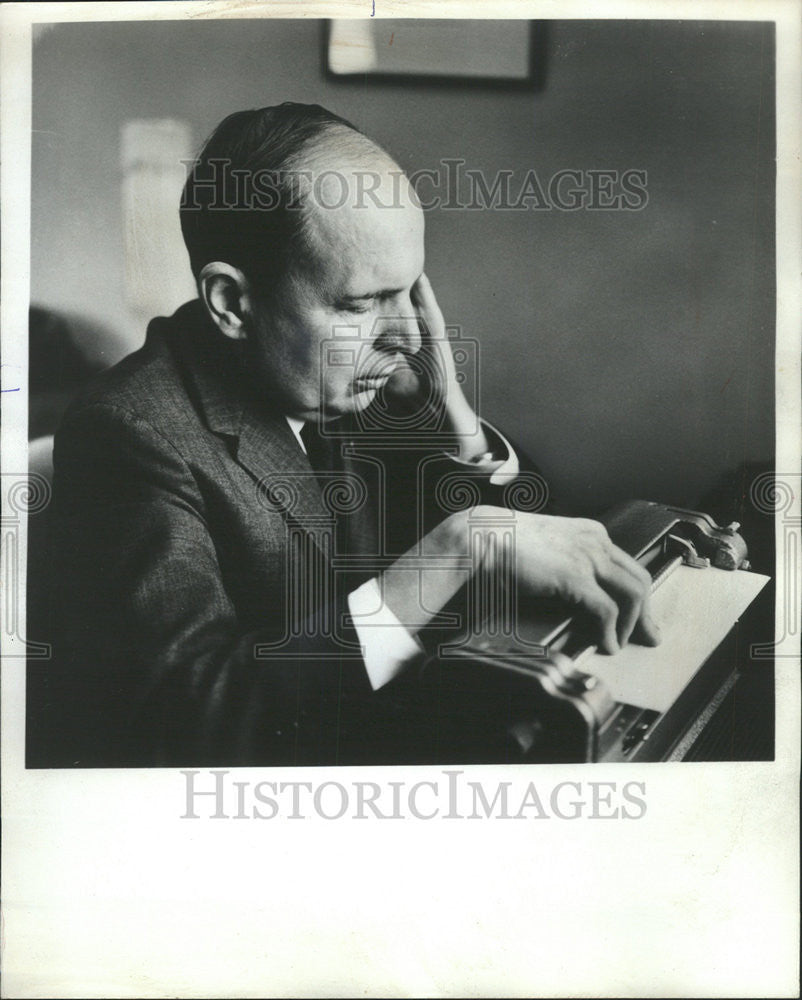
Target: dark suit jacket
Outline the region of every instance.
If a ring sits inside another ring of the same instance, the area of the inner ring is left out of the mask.
[[[316,764],[421,760],[428,718],[416,702],[414,674],[375,693],[371,690],[345,601],[347,592],[409,546],[449,510],[447,477],[466,472],[443,454],[436,435],[389,433],[368,414],[341,426],[351,449],[346,461],[347,489],[321,487],[287,423],[253,387],[232,346],[205,321],[197,301],[150,325],[145,346],[103,375],[71,406],[56,436],[52,536],[52,661],[30,672],[29,765],[34,766]],[[475,491],[461,501],[503,503],[502,491],[474,472]],[[332,526],[332,509],[356,528],[347,535]],[[359,516],[346,512],[361,502]]]

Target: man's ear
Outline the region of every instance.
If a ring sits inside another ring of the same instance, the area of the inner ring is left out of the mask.
[[[217,261],[208,263],[203,267],[198,277],[199,296],[210,318],[224,335],[233,340],[245,340],[249,333],[252,314],[250,288],[247,278],[240,270],[226,263]]]

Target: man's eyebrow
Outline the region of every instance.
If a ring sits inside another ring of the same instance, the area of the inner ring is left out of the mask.
[[[375,298],[387,297],[400,294],[406,290],[406,286],[394,288],[385,288],[365,293],[345,293],[339,296],[341,301],[366,301]],[[413,285],[417,282],[417,278]]]
[[[402,288],[386,288],[364,293],[345,293],[340,296],[341,300],[352,301],[364,301],[376,298],[386,297],[402,293],[406,289]]]

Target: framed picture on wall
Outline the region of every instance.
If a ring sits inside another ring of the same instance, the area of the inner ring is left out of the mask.
[[[542,40],[543,25],[529,20],[492,20],[390,19],[334,19],[327,22],[325,37],[325,69],[334,77],[368,76],[432,79],[470,81],[534,87],[542,83],[544,66]]]

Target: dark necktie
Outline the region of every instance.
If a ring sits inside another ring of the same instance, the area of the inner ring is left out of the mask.
[[[325,474],[340,470],[342,466],[340,450],[340,440],[320,433],[318,424],[307,420],[300,432],[300,436],[305,448],[311,467],[318,476],[321,486],[325,481]]]
[[[334,517],[335,523],[336,551],[341,554],[348,552],[348,527],[345,516],[330,504],[325,501],[332,496],[327,487],[333,487],[338,473],[342,473],[344,468],[341,452],[341,439],[330,434],[321,433],[318,423],[307,421],[299,433],[306,450],[308,460],[320,488],[326,510]]]
[[[306,422],[300,433],[310,465],[315,473],[321,489],[336,479],[338,473],[344,476],[359,476],[358,467],[354,468],[353,462],[342,457],[343,438],[335,434],[321,434],[318,423]],[[362,556],[375,554],[377,542],[375,516],[369,500],[357,510],[348,512],[332,510],[336,524],[336,550],[339,555]],[[373,575],[372,571],[354,568],[355,572],[347,573],[349,587],[357,585]]]

